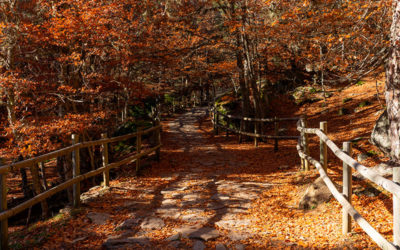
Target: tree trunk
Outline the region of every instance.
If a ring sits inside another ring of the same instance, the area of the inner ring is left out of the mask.
[[[8,115],[8,121],[14,135],[15,137],[16,135],[15,124],[16,120],[15,109],[15,98],[13,89],[6,89],[5,94],[6,92],[7,100],[6,106]]]
[[[8,114],[8,121],[14,135],[15,136],[16,136],[16,132],[14,126],[16,121],[15,108],[15,92],[13,87],[10,88],[6,87],[5,89],[5,93],[7,97],[7,101],[6,106]],[[6,69],[11,72],[13,72],[15,67],[15,53],[16,55],[15,46],[11,45],[7,48],[6,53]],[[15,5],[11,5],[11,12],[15,12],[15,8],[14,10]],[[15,39],[12,36],[8,38],[12,41]]]
[[[30,166],[30,170],[32,179],[32,183],[35,196],[36,196],[43,192],[43,188],[42,190],[40,183],[39,170],[39,165],[37,164]],[[43,219],[47,218],[48,214],[48,204],[46,200],[46,199],[42,201],[41,202],[42,213],[42,217]]]
[[[69,155],[66,156],[65,155],[57,157],[57,171],[61,180],[61,182],[64,182],[70,179],[72,175],[71,162],[71,156]],[[72,198],[72,189],[70,188],[69,187],[66,191],[68,198],[69,203],[72,203],[73,199]]]
[[[45,170],[45,166],[44,162],[41,162],[39,167],[40,171],[40,179],[43,181],[41,182],[43,190],[45,190],[45,191],[49,189],[47,182],[47,178]]]
[[[389,122],[389,137],[391,142],[390,159],[396,163],[400,165],[400,52],[399,48],[400,40],[400,2],[396,0],[393,3],[393,17],[391,29],[391,50],[389,54],[389,57],[386,68],[386,82],[385,95],[387,107]]]
[[[243,59],[242,55],[239,53],[236,54],[237,61],[237,65],[239,69],[239,80],[240,90],[242,97],[242,116],[247,117],[251,115],[251,108],[250,95],[248,87],[246,84],[245,79]]]
[[[25,198],[27,199],[32,197],[32,193],[29,187],[28,182],[26,170],[25,168],[20,168],[21,180],[21,187],[23,191],[24,195],[24,199]]]
[[[95,158],[95,148],[94,146],[92,147],[88,147],[87,149],[89,156],[90,160],[90,164],[91,168],[90,171],[92,171],[96,169]],[[83,138],[84,142],[86,138],[87,141],[91,141],[92,140],[86,130],[85,130],[83,134]],[[96,184],[95,177],[94,177],[90,179],[92,179],[92,185],[95,186]]]

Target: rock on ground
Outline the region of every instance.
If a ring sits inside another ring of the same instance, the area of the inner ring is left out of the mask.
[[[91,221],[93,223],[99,225],[103,225],[110,219],[110,215],[105,213],[100,213],[90,212],[92,213],[88,213],[87,216]]]
[[[330,200],[333,196],[326,185],[321,177],[319,177],[309,186],[300,201],[299,206],[300,209],[308,209],[317,207],[319,204],[324,203]]]
[[[195,242],[194,240],[193,249],[194,250],[202,250],[206,248],[205,244],[201,241],[200,240],[196,240]]]
[[[388,133],[389,129],[389,123],[387,111],[385,110],[380,116],[377,121],[375,125],[371,134],[371,142],[387,155],[389,154],[391,146],[391,144]]]
[[[145,230],[155,230],[163,228],[165,224],[163,220],[160,218],[152,217],[148,217],[143,220],[141,224],[141,228]]]
[[[218,250],[226,250],[226,248],[224,244],[220,243],[218,244],[217,244],[215,249]]]
[[[166,239],[166,241],[176,241],[181,239],[182,235],[179,233],[176,234],[171,236]]]
[[[245,245],[241,244],[237,244],[236,246],[235,244],[235,249],[238,250],[245,250]]]
[[[185,237],[195,239],[200,239],[206,241],[214,239],[219,237],[220,233],[216,229],[208,227],[207,227],[185,226],[187,227],[180,228],[176,229],[177,232],[182,234],[182,237]]]
[[[148,238],[146,237],[131,237],[127,238],[122,238],[124,239],[116,238],[109,238],[103,245],[104,248],[107,249],[119,249],[124,248],[124,246],[135,244],[138,244],[144,246],[150,244],[150,242]]]
[[[138,225],[139,223],[139,219],[135,218],[136,219],[128,219],[123,222],[117,227],[116,228],[115,230],[125,230],[130,229]]]
[[[239,241],[246,240],[252,236],[250,233],[235,231],[233,231],[228,234],[228,238],[229,238],[233,241]]]

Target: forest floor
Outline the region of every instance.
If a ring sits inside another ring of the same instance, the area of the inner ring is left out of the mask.
[[[100,187],[93,188],[84,196],[93,198],[86,199],[81,210],[66,211],[47,221],[35,223],[28,228],[14,229],[10,242],[13,248],[35,247],[43,249],[84,248],[98,249],[102,248],[193,249],[215,249],[338,248],[378,248],[356,224],[348,235],[341,235],[341,207],[334,199],[313,209],[303,210],[298,208],[299,200],[306,189],[318,176],[316,169],[300,172],[300,161],[295,147],[296,141],[280,141],[278,153],[273,151],[273,141],[262,143],[256,149],[251,141],[237,144],[237,136],[214,135],[211,123],[204,108],[199,108],[163,123],[163,144],[160,163],[152,162],[137,178],[133,165],[124,168],[117,178],[111,182],[111,188],[101,191]],[[376,96],[375,82],[368,81],[362,84],[343,89],[327,89],[335,94],[330,98],[298,107],[288,98],[276,97],[282,101],[274,109],[281,118],[307,113],[310,120],[309,127],[317,127],[320,121],[328,121],[328,134],[338,145],[347,140],[362,137],[354,147],[353,157],[369,151],[369,157],[360,163],[369,166],[373,166],[386,159],[368,140],[374,121],[378,118],[382,108]],[[371,197],[355,192],[352,198],[355,208],[381,233],[391,241],[392,199],[385,191]],[[341,162],[329,154],[329,174],[340,186],[341,180]],[[319,145],[316,138],[311,138],[311,153],[317,155]],[[365,182],[354,181],[354,189],[359,191],[369,187]],[[350,110],[349,114],[342,115],[337,112],[341,107]],[[295,127],[294,123],[285,125],[292,134]],[[367,106],[359,104],[368,100]],[[382,92],[382,83],[377,89]]]

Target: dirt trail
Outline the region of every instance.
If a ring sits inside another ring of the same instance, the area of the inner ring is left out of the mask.
[[[151,247],[150,235],[166,226],[166,221],[179,221],[178,225],[171,228],[172,236],[165,241],[166,245],[172,248],[188,248],[188,243],[192,243],[194,249],[203,249],[209,241],[222,237],[227,239],[231,245],[238,249],[245,248],[240,242],[253,236],[251,229],[252,220],[248,218],[240,219],[240,215],[247,214],[253,200],[257,198],[261,192],[267,189],[272,184],[250,181],[230,180],[223,178],[230,170],[248,165],[248,163],[235,159],[235,155],[228,155],[220,149],[217,145],[209,144],[203,134],[198,131],[198,125],[206,115],[206,109],[198,108],[181,116],[176,120],[169,123],[170,132],[169,139],[163,143],[174,147],[174,149],[190,156],[186,162],[178,162],[171,158],[171,164],[182,164],[186,166],[182,170],[162,177],[172,181],[158,190],[146,190],[155,196],[156,205],[145,214],[127,219],[123,224],[139,225],[136,232],[131,231],[131,235],[108,239],[103,245],[108,248],[128,248],[133,244]],[[225,249],[224,243],[217,244],[218,249]]]
[[[263,142],[256,149],[251,141],[238,145],[236,136],[225,137],[225,135],[214,136],[205,108],[196,108],[172,121],[164,122],[163,145],[161,152],[161,162],[145,162],[141,176],[136,177],[133,164],[117,171],[118,177],[112,181],[110,189],[95,188],[87,193],[82,211],[65,220],[51,220],[43,224],[43,231],[51,229],[53,234],[37,245],[44,249],[64,248],[129,249],[254,249],[340,248],[351,247],[370,248],[376,247],[358,227],[354,227],[354,232],[351,237],[341,235],[341,214],[340,205],[333,199],[328,203],[309,211],[297,209],[301,194],[318,175],[317,171],[299,172],[299,162],[294,141],[279,141],[279,152],[273,151],[273,141]],[[340,171],[330,165],[330,173],[339,181]],[[365,206],[364,199],[352,197],[356,206]],[[383,224],[386,231],[386,221],[378,221]],[[20,236],[27,238],[27,233],[23,232]],[[18,238],[13,236],[13,241],[18,243]],[[380,195],[377,199],[383,199]]]

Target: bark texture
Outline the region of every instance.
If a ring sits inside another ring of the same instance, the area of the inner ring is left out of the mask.
[[[386,84],[385,95],[387,107],[389,122],[389,137],[391,142],[390,155],[391,160],[400,165],[400,49],[399,51],[400,43],[400,0],[394,0],[393,3],[393,17],[391,29],[391,46],[388,60],[386,70]]]

